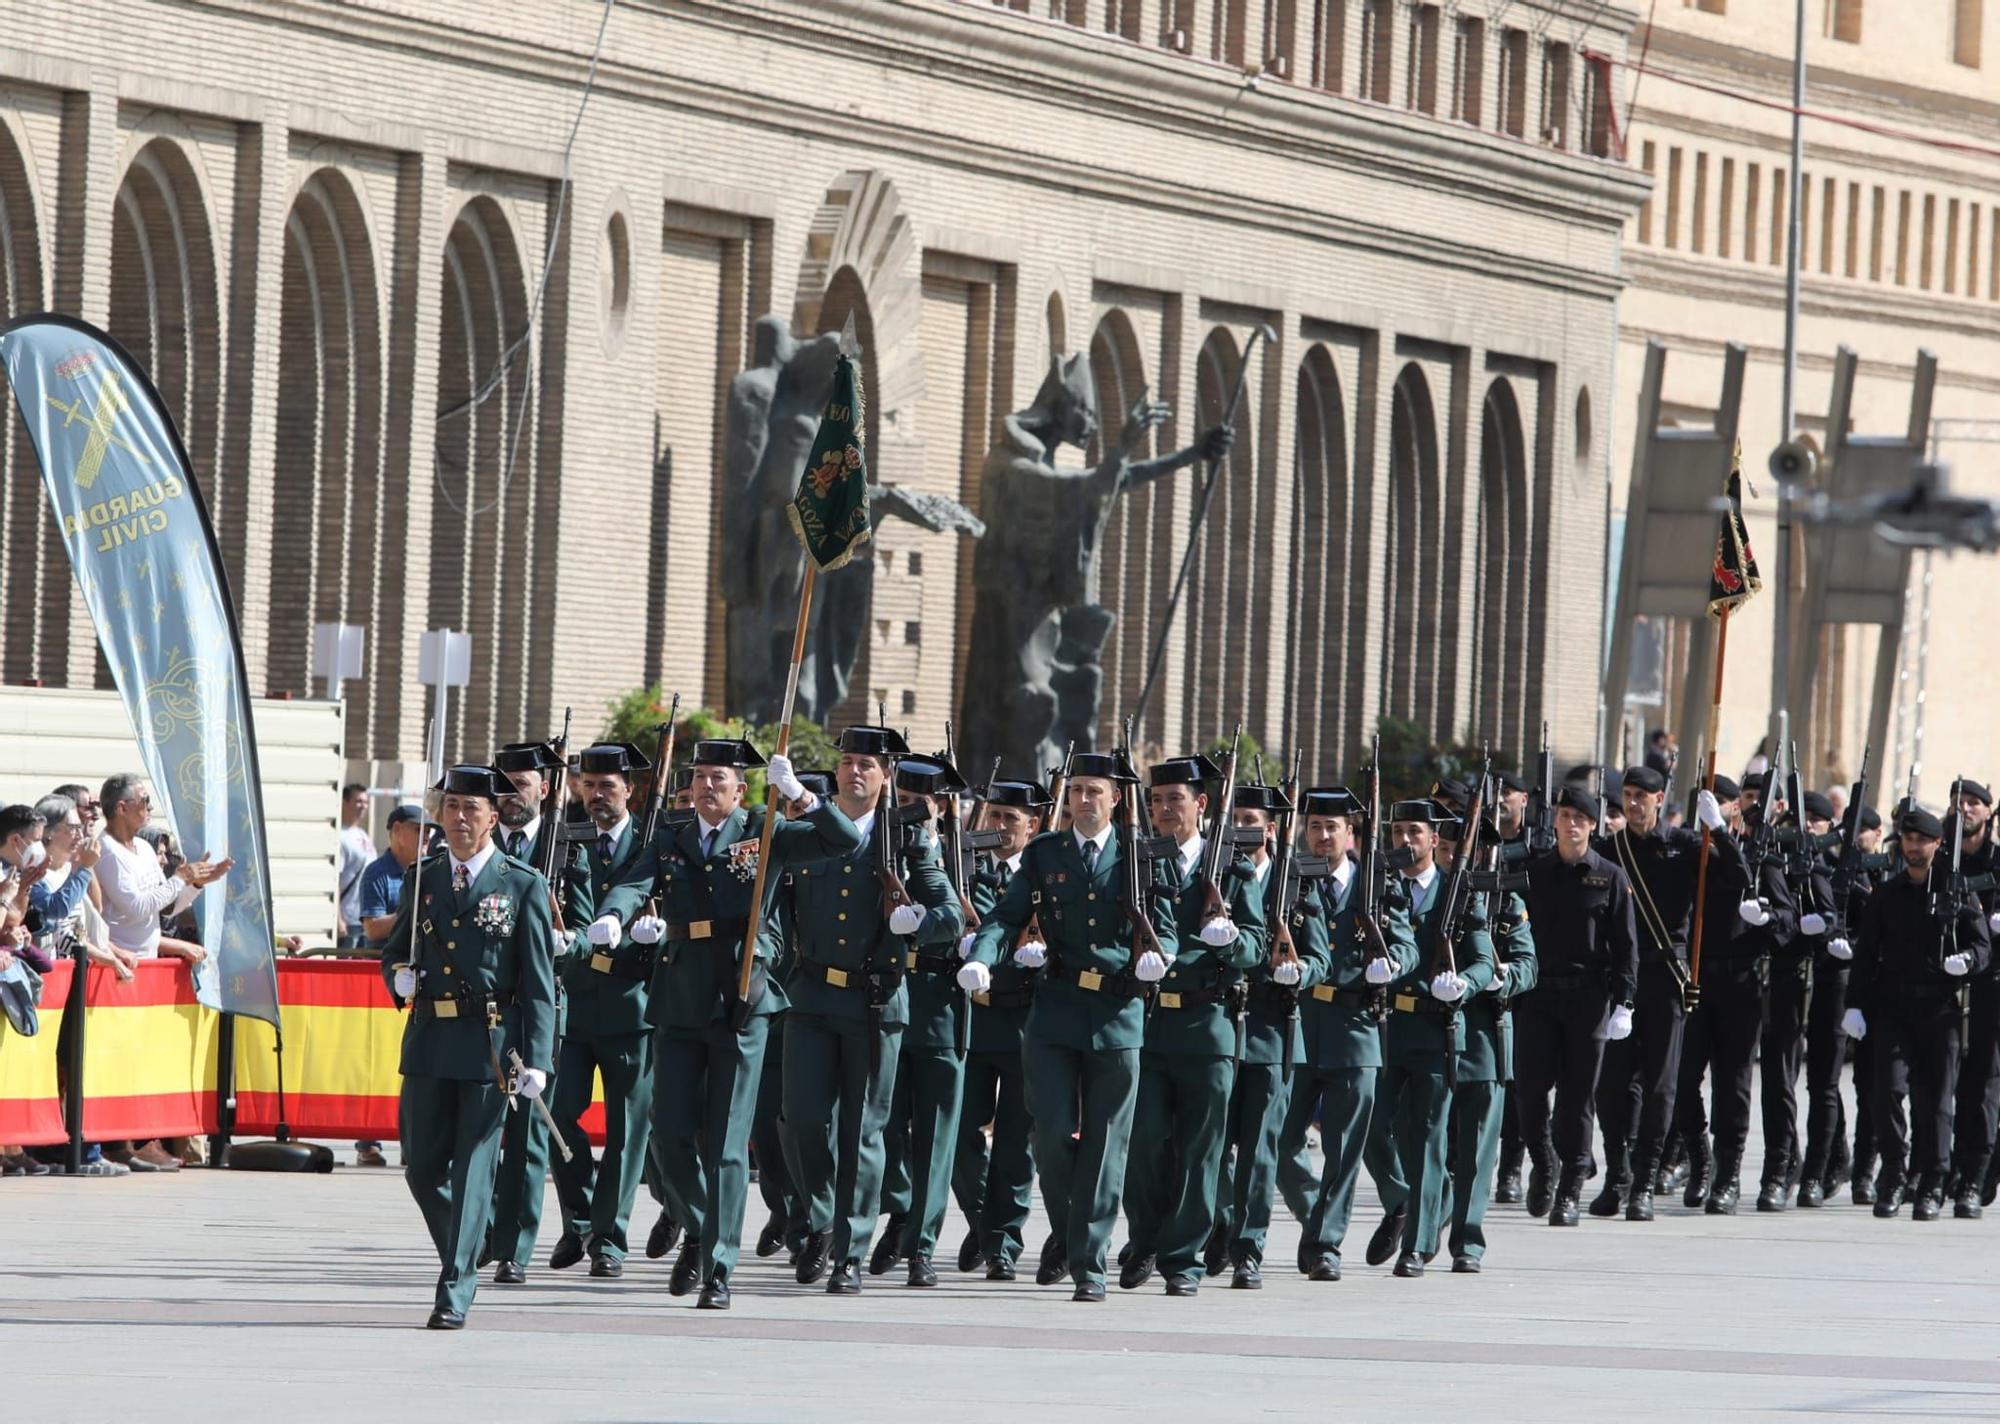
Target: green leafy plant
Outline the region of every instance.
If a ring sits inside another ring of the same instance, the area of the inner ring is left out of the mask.
[[[1384,715],[1376,723],[1381,753],[1382,798],[1384,802],[1428,796],[1436,782],[1452,778],[1475,777],[1482,762],[1482,748],[1476,735],[1468,729],[1458,741],[1439,744],[1413,721]],[[1515,769],[1513,756],[1494,748],[1492,758],[1495,771]],[[1350,785],[1360,788],[1365,767],[1357,767],[1347,780]]]
[[[656,749],[659,730],[671,706],[671,695],[658,683],[648,687],[636,688],[608,702],[603,740],[631,742],[651,757]],[[675,768],[690,766],[694,743],[706,739],[747,737],[760,753],[768,756],[777,745],[778,723],[749,727],[742,719],[684,702],[675,732]],[[838,757],[837,743],[817,724],[805,718],[794,718],[788,755],[800,770],[831,769]],[[751,770],[747,777],[745,805],[759,805],[765,797],[765,778],[761,770]]]

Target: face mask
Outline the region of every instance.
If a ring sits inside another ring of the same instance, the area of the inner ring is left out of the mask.
[[[25,849],[22,859],[23,869],[32,870],[41,866],[47,860],[47,852],[44,844],[37,842],[30,845]]]

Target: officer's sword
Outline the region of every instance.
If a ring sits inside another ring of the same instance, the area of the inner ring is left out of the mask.
[[[550,1130],[551,1138],[563,1161],[568,1162],[572,1160],[573,1154],[542,1096],[538,1095],[530,1100],[535,1108]],[[526,1068],[517,1049],[509,1048],[508,1055],[517,1081]],[[510,1106],[514,1095],[510,1094]]]

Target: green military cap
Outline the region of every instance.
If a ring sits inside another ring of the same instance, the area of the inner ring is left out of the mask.
[[[729,766],[739,768],[754,768],[766,765],[765,760],[750,742],[741,738],[711,738],[698,740],[694,746],[690,762],[694,765]]]
[[[586,774],[633,773],[646,771],[651,768],[651,761],[638,747],[630,743],[604,742],[585,748],[579,758],[579,770]]]
[[[555,769],[563,765],[549,744],[541,742],[522,742],[503,745],[495,754],[494,765],[502,771],[546,771]]]
[[[440,780],[432,789],[446,795],[478,796],[497,802],[504,797],[516,795],[513,784],[505,773],[492,766],[473,764],[460,764],[448,768]]]

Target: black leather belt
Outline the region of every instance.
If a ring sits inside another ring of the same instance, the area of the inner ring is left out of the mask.
[[[1330,985],[1322,984],[1313,987],[1309,994],[1315,1002],[1330,1004],[1354,1010],[1366,1010],[1373,1007],[1374,995],[1367,991],[1337,988]]]
[[[511,991],[491,994],[471,993],[439,997],[420,996],[411,1002],[411,1012],[416,1017],[444,1020],[485,1017],[496,1011],[505,1009],[515,1003],[516,997]]]
[[[1459,1013],[1460,1005],[1456,1002],[1448,1003],[1441,1001],[1430,995],[1398,994],[1391,999],[1390,1006],[1395,1012],[1425,1015],[1447,1019]]]
[[[1220,985],[1191,990],[1178,990],[1161,987],[1157,1000],[1157,1007],[1163,1010],[1185,1010],[1206,1007],[1221,1002],[1229,996],[1229,989]]]
[[[714,919],[668,924],[664,937],[666,942],[675,942],[718,939],[739,941],[747,930],[749,922],[747,917],[731,919]]]
[[[1604,987],[1605,977],[1601,970],[1581,970],[1538,974],[1537,988],[1563,989],[1590,986]]]
[[[1269,1008],[1288,1013],[1299,1001],[1301,990],[1296,986],[1281,985],[1274,982],[1260,981],[1249,985],[1249,998],[1251,1003],[1259,1007]]]
[[[1014,1009],[1027,1007],[1033,1003],[1034,988],[1030,985],[1016,990],[981,993],[970,995],[973,1004],[981,1008],[1004,1009]]]
[[[925,955],[915,950],[906,950],[904,960],[904,969],[911,974],[920,974],[936,978],[955,977],[960,962],[951,956]]]
[[[597,973],[638,982],[650,981],[653,973],[654,953],[650,946],[639,946],[634,952],[619,956],[606,949],[593,950],[587,962],[588,968]]]
[[[1044,973],[1061,982],[1070,983],[1085,991],[1129,998],[1143,997],[1150,992],[1151,986],[1133,976],[1089,970],[1073,971],[1052,961],[1045,966]]]
[[[815,963],[801,963],[800,970],[836,989],[862,989],[871,977],[886,981],[890,990],[904,976],[901,965],[889,965],[872,968],[847,969]]]

